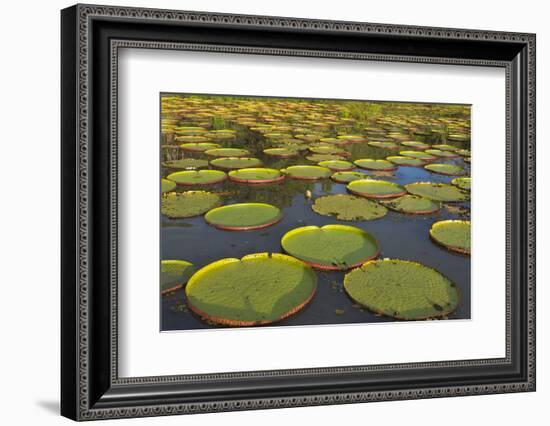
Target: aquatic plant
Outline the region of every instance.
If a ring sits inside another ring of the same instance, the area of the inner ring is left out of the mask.
[[[395,198],[406,194],[406,191],[404,187],[395,183],[382,180],[368,179],[362,179],[350,182],[347,186],[347,189],[354,194],[363,196],[369,198]]]
[[[250,184],[261,184],[279,182],[285,179],[285,175],[280,172],[279,170],[267,168],[248,168],[236,170],[229,172],[229,179],[234,182]]]
[[[170,160],[163,163],[165,167],[176,169],[197,169],[202,168],[208,166],[208,161],[202,159],[188,158],[181,158],[183,159]]]
[[[330,169],[321,166],[301,165],[297,165],[295,166],[291,166],[281,170],[281,172],[289,177],[294,179],[307,180],[316,180],[330,177],[332,173]]]
[[[332,216],[339,220],[350,221],[372,220],[380,218],[386,215],[387,209],[375,202],[364,198],[345,194],[336,194],[334,195],[328,195],[317,198],[312,205],[312,209],[318,214],[326,216]]]
[[[403,166],[420,167],[424,166],[426,163],[426,161],[415,158],[403,156],[389,156],[385,159],[395,164]]]
[[[430,237],[436,242],[452,251],[464,254],[470,254],[471,236],[471,230],[470,221],[458,220],[445,220],[443,221],[435,222],[430,229]]]
[[[438,174],[457,176],[465,173],[464,169],[460,166],[448,164],[429,164],[424,167],[425,169]]]
[[[161,274],[160,278],[161,288],[161,293],[166,294],[174,291],[184,286],[196,270],[195,266],[191,263],[183,260],[161,260]]]
[[[347,161],[341,160],[325,160],[327,161],[322,161],[318,163],[319,166],[326,167],[334,171],[347,171],[355,169],[355,167],[353,163]]]
[[[424,152],[437,157],[448,158],[455,158],[459,157],[459,155],[451,151],[446,151],[435,149],[429,149],[424,151]]]
[[[220,147],[220,145],[216,143],[206,142],[188,142],[190,143],[185,143],[180,145],[181,148],[187,151],[198,152],[204,152],[211,149],[215,149]]]
[[[425,149],[429,149],[430,147],[430,145],[423,142],[417,141],[402,141],[401,144],[407,147],[419,149],[423,150]]]
[[[164,193],[172,191],[177,187],[177,184],[175,182],[163,178],[162,180],[161,178],[161,193]]]
[[[375,141],[367,143],[370,146],[391,150],[395,150],[399,149],[399,145],[393,142],[383,141]]]
[[[348,171],[345,171],[341,172],[337,172],[333,174],[332,173],[331,179],[334,181],[338,183],[348,183],[352,181],[366,178],[368,176],[365,174],[360,172]]]
[[[265,149],[264,148],[263,153],[267,155],[272,156],[284,158],[288,158],[295,157],[301,154],[295,149],[283,147],[280,148],[271,148]]]
[[[161,213],[166,216],[172,218],[184,218],[198,216],[203,214],[212,209],[221,205],[221,199],[217,194],[204,191],[187,191],[178,193],[174,192],[167,193],[161,200]]]
[[[227,175],[223,171],[213,170],[188,170],[184,171],[181,171],[169,174],[166,178],[174,182],[178,185],[206,185],[218,183],[222,182],[227,179]]]
[[[238,203],[215,208],[209,211],[205,215],[205,219],[207,223],[219,229],[228,230],[242,231],[260,229],[273,225],[281,220],[282,214],[280,209],[272,205],[264,203]]]
[[[390,162],[386,160],[380,159],[359,159],[353,162],[355,165],[363,169],[371,170],[386,171],[392,171],[397,169],[397,166]]]
[[[437,157],[429,154],[425,152],[417,151],[410,151],[406,150],[404,151],[400,151],[398,155],[407,157],[414,158],[425,161],[432,161],[437,159]]]
[[[471,188],[471,178],[469,177],[457,177],[452,180],[451,183],[461,189],[466,190],[470,190]]]
[[[256,167],[263,165],[260,159],[249,157],[219,157],[221,158],[216,158],[210,161],[210,165],[227,170],[241,169],[245,168]]]
[[[405,185],[406,189],[409,193],[437,201],[452,202],[460,202],[469,200],[469,196],[467,192],[463,191],[455,186],[441,183],[429,182],[416,182]]]
[[[381,201],[381,204],[390,209],[401,213],[414,214],[429,214],[437,212],[441,207],[441,203],[429,199],[414,195],[407,194],[401,197],[389,200]]]
[[[213,149],[209,149],[205,151],[205,154],[212,156],[221,157],[242,157],[250,155],[250,153],[247,149],[237,148],[215,148]]]

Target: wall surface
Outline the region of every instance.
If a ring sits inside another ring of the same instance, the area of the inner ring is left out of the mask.
[[[2,258],[0,270],[0,321],[2,333],[0,372],[1,413],[2,423],[8,425],[28,424],[53,425],[70,423],[58,416],[59,392],[59,151],[59,9],[72,5],[69,1],[53,0],[46,2],[33,1],[7,2],[2,5],[0,88],[0,163],[2,206],[0,210],[0,243]],[[506,0],[445,2],[424,0],[375,2],[340,0],[335,2],[283,0],[271,1],[234,0],[207,0],[113,1],[104,0],[104,4],[317,18],[420,25],[532,32],[537,33],[538,159],[538,387],[536,393],[307,408],[203,415],[197,416],[111,421],[102,424],[129,424],[246,425],[297,424],[311,422],[321,425],[334,425],[353,420],[371,424],[410,424],[443,423],[447,426],[477,424],[483,419],[500,426],[521,424],[527,420],[536,425],[546,423],[550,398],[550,370],[548,366],[550,333],[549,266],[548,186],[550,182],[550,172],[545,160],[550,154],[547,142],[549,134],[545,118],[550,115],[548,80],[550,73],[550,34],[544,2],[533,0],[519,2]]]

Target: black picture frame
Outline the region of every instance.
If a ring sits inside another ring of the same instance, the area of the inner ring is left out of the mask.
[[[535,391],[535,34],[298,19],[86,5],[76,5],[61,11],[62,90],[61,147],[62,173],[61,394],[61,414],[75,420],[84,420],[254,409],[528,391]],[[117,49],[121,47],[172,49],[321,57],[502,67],[506,70],[506,122],[507,128],[506,209],[506,354],[505,358],[370,366],[344,366],[309,369],[179,376],[119,378],[117,371],[117,190],[116,102],[117,78]]]

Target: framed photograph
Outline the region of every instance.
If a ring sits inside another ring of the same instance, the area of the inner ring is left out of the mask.
[[[535,35],[531,34],[84,5],[62,10],[62,313],[62,415],[75,420],[85,420],[531,391],[535,391]]]

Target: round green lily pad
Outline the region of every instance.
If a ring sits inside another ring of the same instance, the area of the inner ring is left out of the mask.
[[[357,180],[348,183],[347,188],[352,193],[370,198],[392,198],[401,196],[406,194],[406,191],[404,187],[395,183],[381,180],[367,179],[363,179]]]
[[[324,270],[346,270],[358,266],[368,260],[375,258],[379,253],[378,243],[373,236],[360,228],[345,225],[332,224],[321,227],[313,226],[307,226],[294,229],[286,233],[281,240],[282,248],[289,254],[303,261],[316,268]]]
[[[272,156],[284,158],[288,158],[295,157],[299,155],[298,151],[294,149],[281,147],[282,148],[271,148],[265,149],[264,148],[263,153],[267,155]]]
[[[161,212],[162,214],[171,218],[184,218],[198,216],[212,209],[221,205],[221,198],[216,194],[204,191],[188,191],[179,193],[173,192],[167,193],[161,200]]]
[[[183,136],[178,136],[174,139],[178,142],[183,143],[193,143],[210,142],[210,139],[203,136],[185,135]]]
[[[315,272],[306,264],[292,257],[277,253],[259,253],[247,255],[241,259],[232,258],[222,259],[202,268],[191,277],[185,289],[188,306],[193,312],[214,323],[233,326],[252,326],[272,323],[283,319],[299,311],[311,301],[316,291],[317,279]]]
[[[427,149],[431,146],[423,142],[417,141],[402,141],[401,144],[408,147],[419,149]]]
[[[341,156],[336,154],[313,154],[306,157],[307,160],[318,163],[322,161],[324,161],[342,160]]]
[[[279,182],[285,179],[285,177],[279,170],[267,168],[248,168],[236,170],[229,172],[229,179],[234,182],[250,184],[259,184]]]
[[[291,166],[281,170],[281,174],[282,173],[294,179],[309,180],[316,180],[331,177],[331,170],[325,167],[320,166],[300,165],[296,166]]]
[[[195,266],[189,262],[181,260],[161,260],[161,275],[160,279],[161,287],[161,293],[166,294],[174,291],[182,287],[186,284],[188,280],[196,270]]]
[[[459,300],[459,293],[457,287],[446,277],[436,270],[415,262],[393,259],[367,261],[360,267],[346,274],[344,278],[344,288],[347,294],[357,303],[376,313],[403,320],[416,320],[443,317],[453,312],[457,307]]]
[[[425,169],[435,173],[446,175],[451,175],[455,176],[464,174],[465,173],[463,168],[459,166],[455,165],[447,164],[430,164],[423,167],[426,168]]]
[[[401,213],[414,214],[430,214],[438,211],[441,207],[440,203],[429,199],[414,195],[408,194],[392,200],[381,201],[381,204],[390,209]]]
[[[417,151],[400,151],[399,154],[406,157],[414,158],[426,161],[432,161],[437,159],[437,157],[429,154],[425,152]]]
[[[350,162],[342,160],[326,160],[328,161],[324,161],[318,162],[319,166],[326,167],[334,171],[347,171],[355,169],[355,166]]]
[[[471,155],[471,151],[467,149],[461,149],[454,151],[461,156],[468,157],[472,156]]]
[[[170,180],[166,179],[161,179],[161,193],[164,193],[172,191],[177,187],[177,184],[174,182]]]
[[[430,229],[430,237],[436,242],[452,251],[464,254],[470,254],[471,234],[471,230],[470,221],[456,220],[445,220],[443,221],[435,222]]]
[[[190,158],[182,158],[184,159],[171,160],[164,162],[164,166],[175,169],[197,169],[208,166],[208,161],[200,159]]]
[[[363,142],[367,141],[367,138],[365,136],[359,135],[340,135],[336,138],[347,141],[351,143],[358,142]]]
[[[468,194],[455,186],[440,183],[428,182],[416,182],[405,185],[405,187],[409,193],[437,201],[452,202],[457,202],[466,201],[470,198]]]
[[[369,142],[368,145],[371,146],[384,149],[395,150],[399,148],[399,147],[396,143],[392,142],[374,141],[373,142]]]
[[[170,174],[166,177],[170,180],[173,181],[178,185],[206,185],[218,183],[226,180],[227,176],[224,172],[216,170],[188,170],[186,171],[181,171]]]
[[[234,130],[225,129],[223,130],[215,130],[207,133],[206,135],[211,138],[220,140],[221,139],[232,139],[236,138],[236,131]]]
[[[408,157],[404,156],[389,156],[385,159],[393,163],[398,165],[405,166],[419,167],[423,166],[427,163],[426,162],[417,158]]]
[[[213,149],[209,149],[204,153],[211,156],[222,157],[242,157],[250,155],[250,153],[248,150],[240,148],[217,148]]]
[[[387,212],[386,208],[373,201],[360,197],[344,194],[337,194],[318,197],[312,205],[312,209],[318,214],[326,216],[333,216],[339,220],[350,221],[373,220],[385,216]]]
[[[457,151],[458,149],[458,148],[452,145],[446,144],[435,144],[437,145],[433,145],[432,148],[444,151]]]
[[[317,146],[312,146],[308,147],[309,151],[315,154],[323,154],[344,155],[348,155],[347,151],[344,150],[335,146],[327,145],[315,145]]]
[[[363,169],[371,170],[384,171],[392,171],[398,168],[392,163],[386,160],[378,159],[361,159],[354,161],[355,165]]]
[[[461,189],[466,190],[470,190],[471,188],[471,178],[469,177],[457,177],[452,180],[451,183]]]
[[[468,134],[464,134],[458,133],[456,134],[450,134],[448,135],[448,139],[452,141],[462,142],[466,142],[470,140],[470,135]]]
[[[454,158],[459,157],[459,155],[451,151],[446,151],[435,149],[429,149],[424,151],[424,152],[437,157],[448,158]]]
[[[355,180],[363,179],[367,177],[364,173],[351,171],[345,171],[341,172],[338,172],[334,173],[331,177],[332,180],[338,183],[348,183]]]
[[[221,158],[216,158],[210,161],[210,165],[220,168],[228,170],[248,168],[251,167],[257,167],[262,165],[262,163],[259,159],[250,157],[219,157]]]
[[[220,147],[220,145],[215,143],[203,142],[193,142],[191,143],[185,143],[180,145],[181,148],[187,151],[198,152],[204,152],[211,149],[215,149]]]
[[[261,229],[272,225],[280,221],[282,217],[280,209],[272,205],[263,203],[239,203],[215,208],[206,213],[205,218],[206,222],[219,229],[239,231]]]

